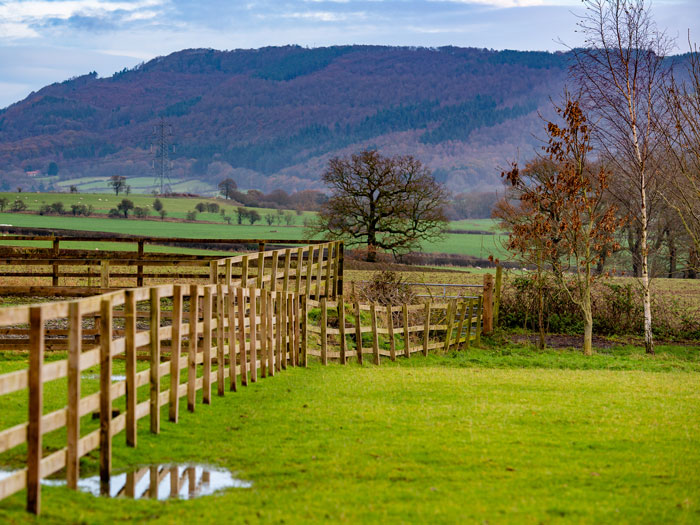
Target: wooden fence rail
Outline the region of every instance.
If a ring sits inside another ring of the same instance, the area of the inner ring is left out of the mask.
[[[481,339],[482,329],[483,297],[475,297],[462,301],[452,300],[446,303],[405,304],[390,306],[369,305],[343,302],[342,297],[335,302],[323,298],[318,301],[308,299],[303,307],[309,311],[302,313],[302,328],[305,354],[319,357],[324,365],[331,359],[338,359],[343,365],[353,356],[361,364],[365,354],[372,355],[373,363],[379,365],[382,356],[395,360],[397,355],[409,358],[411,354],[418,353],[425,355],[432,349],[469,348],[472,341],[478,346]],[[363,341],[363,334],[371,334],[371,347],[366,346]]]
[[[203,404],[212,403],[212,385],[216,384],[216,395],[224,396],[227,382],[230,390],[276,373],[285,368],[307,362],[300,342],[300,299],[294,291],[286,292],[218,283],[206,285],[166,285],[128,290],[78,300],[0,310],[0,326],[19,323],[30,324],[29,368],[0,376],[0,395],[8,395],[25,390],[28,396],[28,421],[0,430],[0,454],[22,445],[27,444],[27,466],[0,480],[0,500],[26,487],[28,511],[39,514],[41,506],[40,480],[65,467],[69,487],[76,488],[79,474],[79,459],[99,447],[101,481],[108,482],[110,476],[113,438],[124,430],[127,446],[137,446],[137,420],[149,416],[151,433],[160,433],[161,407],[168,404],[168,419],[178,422],[180,399],[185,397],[188,411],[196,410],[196,393],[201,390]],[[44,363],[45,324],[59,319],[67,320],[68,327],[68,359]],[[64,378],[68,381],[66,407],[44,415],[43,389],[46,383]],[[82,319],[98,314],[100,318],[100,345],[83,347]],[[99,366],[99,392],[81,397],[81,375],[86,369]],[[45,456],[41,437],[62,428],[66,429],[66,446]],[[81,416],[99,412],[100,428],[81,435]],[[126,359],[126,380],[113,382],[113,360],[120,356]],[[137,372],[136,352],[145,348],[150,355],[149,369]],[[118,309],[125,314],[124,335],[114,337],[114,312]],[[145,328],[136,324],[138,306],[148,306],[149,322]],[[166,325],[161,321],[165,304],[172,307],[172,324]],[[113,411],[115,400],[125,397],[126,410],[116,416]],[[160,352],[163,341],[172,342],[169,360]],[[150,384],[147,399],[139,399],[136,390]],[[164,389],[161,384],[168,375],[170,384]]]

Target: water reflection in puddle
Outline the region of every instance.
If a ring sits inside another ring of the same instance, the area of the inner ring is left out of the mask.
[[[83,379],[90,380],[100,380],[100,375],[98,374],[82,374],[81,378]],[[126,375],[121,375],[117,374],[111,376],[111,380],[115,382],[124,381],[126,381]]]
[[[230,471],[202,465],[152,465],[144,467],[140,467],[133,471],[112,475],[109,483],[102,485],[98,476],[82,478],[78,481],[78,489],[94,495],[114,498],[149,499],[165,500],[170,499],[191,499],[209,495],[227,488],[251,488],[252,482],[234,478]],[[66,479],[43,479],[42,484],[48,486],[66,486]],[[0,480],[12,473],[0,471]]]

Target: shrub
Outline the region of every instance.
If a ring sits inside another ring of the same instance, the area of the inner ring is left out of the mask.
[[[192,211],[188,211],[186,215],[186,220],[191,222],[196,221],[197,213],[197,211],[195,210],[190,210]]]
[[[26,204],[23,200],[18,197],[15,201],[11,204],[10,211],[15,212],[19,212],[24,211],[28,208]]]

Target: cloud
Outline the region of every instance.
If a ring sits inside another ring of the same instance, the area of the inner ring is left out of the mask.
[[[64,25],[75,28],[92,29],[109,27],[121,20],[129,21],[153,18],[153,9],[164,5],[166,0],[109,1],[95,0],[31,0],[27,1],[17,0],[10,0],[0,4],[0,38],[8,39],[37,38],[40,34],[39,28]]]

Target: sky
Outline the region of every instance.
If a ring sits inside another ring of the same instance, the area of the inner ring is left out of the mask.
[[[93,71],[104,77],[156,57],[187,48],[212,48],[224,50],[293,44],[312,47],[347,44],[426,46],[449,45],[498,49],[539,50],[566,50],[562,42],[572,46],[581,43],[576,30],[576,14],[582,12],[581,0],[6,0],[0,0],[0,108],[6,107],[46,85]],[[653,0],[652,7],[657,24],[679,40],[681,52],[687,48],[687,31],[694,35],[700,34],[700,0]]]

